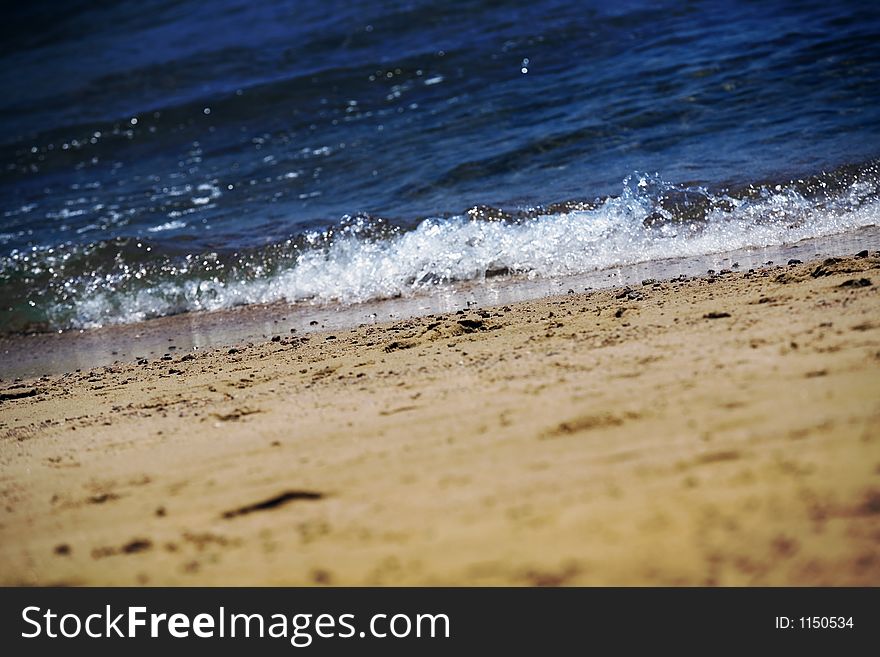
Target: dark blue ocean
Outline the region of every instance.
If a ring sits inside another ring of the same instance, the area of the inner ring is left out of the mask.
[[[239,0],[48,1],[36,0],[6,12],[0,35],[0,332],[52,330],[138,321],[159,315],[277,301],[354,303],[399,295],[428,294],[438,286],[495,276],[551,277],[634,262],[790,242],[877,224],[880,213],[880,2],[533,1],[408,2]]]

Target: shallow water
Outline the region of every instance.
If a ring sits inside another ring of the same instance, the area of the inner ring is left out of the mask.
[[[838,235],[808,239],[782,246],[741,249],[723,253],[657,260],[555,278],[500,277],[484,281],[470,281],[436,287],[431,294],[406,296],[357,304],[288,303],[256,304],[212,312],[193,312],[104,328],[23,335],[0,336],[0,370],[5,378],[45,376],[142,359],[152,361],[167,355],[172,358],[205,349],[260,342],[275,336],[281,338],[302,337],[314,332],[336,330],[433,314],[466,311],[552,296],[623,286],[634,286],[637,290],[646,279],[666,281],[680,277],[709,276],[708,272],[759,270],[785,264],[792,259],[807,261],[818,257],[851,255],[863,250],[880,251],[880,228],[867,227]]]
[[[0,162],[0,332],[92,328],[187,312],[278,302],[344,304],[437,295],[452,281],[494,286],[497,279],[546,280],[635,263],[790,243],[876,225],[880,208],[880,4],[859,2],[634,2],[428,3],[183,1],[151,0],[139,3],[33,2],[10,13],[0,41]]]

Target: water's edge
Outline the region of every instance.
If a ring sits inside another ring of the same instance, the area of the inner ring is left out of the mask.
[[[0,370],[4,380],[45,376],[146,358],[152,360],[169,353],[174,358],[189,352],[269,339],[273,336],[300,335],[317,331],[340,330],[364,324],[513,303],[572,292],[639,284],[645,279],[668,280],[680,277],[706,276],[708,271],[744,271],[788,263],[789,259],[808,260],[880,249],[880,227],[869,226],[840,234],[802,240],[795,243],[761,248],[747,248],[721,253],[652,261],[569,276],[530,280],[522,277],[505,277],[480,283],[470,282],[436,288],[429,294],[349,305],[275,303],[207,312],[194,312],[148,320],[144,322],[86,330],[0,337]]]

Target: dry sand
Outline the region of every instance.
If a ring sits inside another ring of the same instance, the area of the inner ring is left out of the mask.
[[[880,585],[880,254],[856,257],[563,297],[300,338],[285,336],[271,342],[0,385],[0,581],[4,584],[208,584],[697,585]]]

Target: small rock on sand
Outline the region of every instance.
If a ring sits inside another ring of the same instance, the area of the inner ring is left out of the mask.
[[[839,287],[844,288],[857,288],[868,287],[872,285],[871,279],[866,278],[861,278],[857,279],[849,279],[840,284]]]

